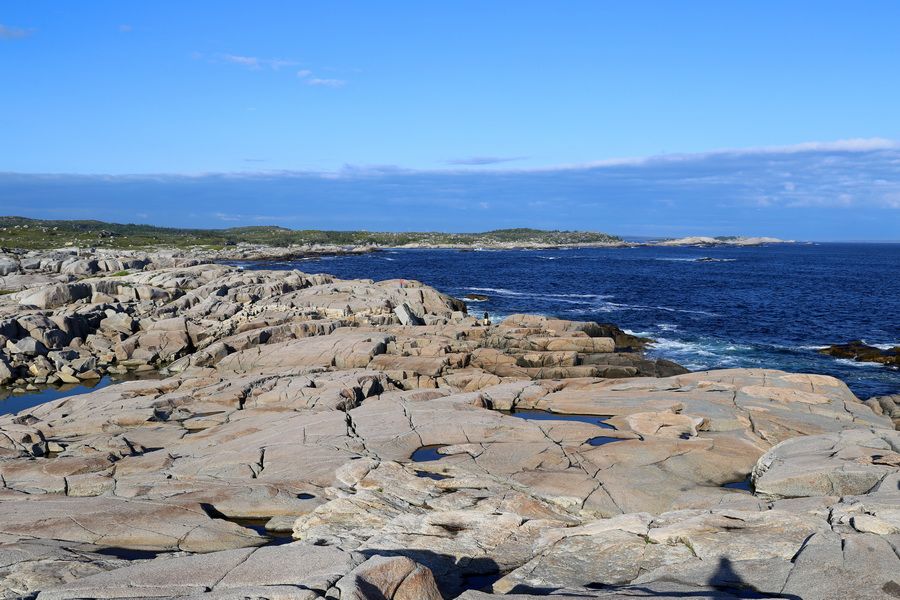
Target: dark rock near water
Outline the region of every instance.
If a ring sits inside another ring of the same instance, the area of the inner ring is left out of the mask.
[[[863,362],[873,362],[883,364],[890,367],[896,368],[900,368],[900,345],[890,349],[883,349],[871,346],[860,340],[856,340],[845,344],[832,345],[827,348],[820,350],[821,353],[833,356],[837,358],[843,358]]]

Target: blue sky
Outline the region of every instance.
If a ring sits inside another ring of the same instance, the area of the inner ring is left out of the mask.
[[[212,226],[266,222],[294,227],[475,230],[507,226],[590,228],[626,234],[743,233],[814,239],[900,239],[900,79],[898,75],[900,2],[789,2],[390,2],[16,2],[0,3],[0,213]]]

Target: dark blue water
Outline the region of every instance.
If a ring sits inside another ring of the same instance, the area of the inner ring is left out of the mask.
[[[35,392],[29,392],[22,394],[16,394],[7,389],[0,389],[0,415],[21,412],[44,403],[52,401],[95,391],[120,382],[138,379],[160,379],[161,375],[153,370],[149,372],[118,374],[112,376],[108,375],[99,380],[88,380],[78,384],[67,384],[60,387],[48,387]]]
[[[761,367],[834,375],[844,380],[861,397],[900,392],[900,373],[878,365],[841,360],[817,354],[816,347],[858,339],[874,344],[900,344],[900,244],[801,244],[757,247],[682,248],[649,247],[596,249],[484,251],[468,252],[453,250],[394,250],[365,255],[251,266],[330,273],[342,278],[416,278],[458,298],[472,292],[490,296],[487,302],[469,302],[470,313],[488,312],[496,318],[518,312],[537,313],[571,319],[614,323],[629,331],[657,339],[651,354],[672,359],[694,370],[735,367]],[[712,262],[697,262],[704,257],[716,259]]]
[[[111,377],[107,376],[97,380],[87,380],[83,384],[67,385],[57,388],[46,388],[40,391],[21,394],[14,394],[6,390],[0,390],[0,414],[16,413],[50,401],[91,392],[101,389],[115,382]]]

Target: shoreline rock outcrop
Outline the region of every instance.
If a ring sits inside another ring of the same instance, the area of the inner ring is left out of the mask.
[[[900,436],[881,402],[863,403],[836,378],[763,369],[694,372],[640,355],[642,341],[611,326],[519,314],[490,326],[466,314],[463,304],[415,281],[350,281],[289,271],[246,271],[221,265],[187,264],[46,284],[2,297],[0,309],[10,372],[23,382],[22,369],[58,374],[163,368],[167,377],[125,382],[0,416],[0,598],[125,598],[472,599],[680,597],[891,598],[900,594]],[[48,307],[38,307],[33,296],[58,285],[85,285],[91,290],[55,307],[62,291],[44,294]]]
[[[860,340],[857,340],[842,344],[831,345],[818,351],[821,353],[838,358],[842,358],[860,362],[867,362],[878,363],[894,369],[900,369],[900,346],[885,349],[869,345]]]

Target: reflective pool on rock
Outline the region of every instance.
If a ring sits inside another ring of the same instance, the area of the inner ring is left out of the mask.
[[[446,456],[438,453],[438,449],[445,447],[445,445],[428,445],[420,448],[413,452],[410,458],[413,462],[425,462],[438,460]]]
[[[620,438],[604,436],[600,436],[589,439],[587,443],[592,446],[601,446],[610,443],[615,442],[624,441],[625,438]]]
[[[8,389],[0,389],[0,415],[16,413],[42,404],[63,398],[88,393],[125,381],[140,379],[160,379],[161,375],[153,370],[139,375],[133,373],[112,376],[108,375],[98,379],[85,381],[79,384],[67,384],[56,387],[46,387],[37,391],[22,393],[13,393]]]
[[[734,482],[730,482],[722,485],[723,488],[734,489],[742,490],[747,491],[752,493],[753,491],[751,480],[749,476],[746,479]]]
[[[7,414],[16,413],[50,401],[91,392],[108,386],[116,382],[108,376],[98,380],[87,381],[82,384],[72,384],[59,387],[51,387],[32,392],[28,392],[21,394],[15,394],[5,390],[0,391],[0,414]]]
[[[615,429],[615,427],[605,422],[611,415],[595,415],[573,414],[556,413],[547,411],[532,409],[520,409],[522,410],[504,411],[497,411],[507,415],[527,420],[568,421],[581,422],[590,424],[607,429]]]

